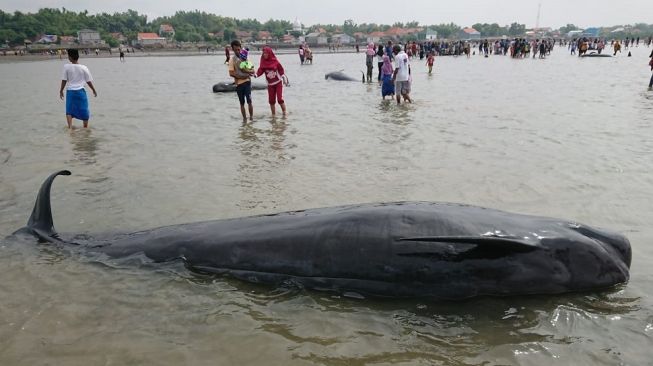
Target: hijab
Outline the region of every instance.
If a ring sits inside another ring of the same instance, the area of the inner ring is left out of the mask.
[[[394,70],[393,71],[392,65],[390,61],[390,59],[388,55],[384,55],[383,58],[382,73],[385,74],[383,75],[392,74]]]
[[[376,53],[376,49],[375,51],[374,45],[373,43],[369,43],[367,47],[366,54],[368,56],[374,56]]]
[[[266,47],[263,48],[260,63],[260,68],[263,69],[277,69],[279,63],[272,49],[272,48],[266,46]],[[268,59],[264,58],[264,54],[268,54]]]

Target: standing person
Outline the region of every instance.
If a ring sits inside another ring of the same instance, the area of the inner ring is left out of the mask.
[[[382,58],[383,62],[380,68],[379,68],[382,74],[382,97],[384,101],[386,96],[391,96],[391,100],[395,93],[395,89],[393,81],[392,82],[393,76],[393,68],[389,56],[383,54]]]
[[[649,65],[651,70],[653,73],[653,52],[653,50],[649,56],[650,58]],[[653,74],[652,73],[648,88],[650,90],[652,90],[653,88]]]
[[[273,118],[276,112],[276,103],[278,102],[282,110],[283,116],[286,116],[286,106],[283,97],[283,85],[288,85],[288,81],[284,69],[276,57],[273,51],[270,47],[267,46],[263,48],[259,67],[256,73],[257,78],[258,77],[265,73],[265,75],[268,87],[268,94],[270,107]]]
[[[119,47],[119,59],[121,62],[125,62],[125,56],[124,51],[122,47]]]
[[[229,75],[234,78],[234,81],[236,85],[236,92],[239,100],[241,113],[244,122],[248,119],[244,105],[246,100],[248,106],[250,121],[253,121],[253,108],[251,96],[251,75],[255,72],[252,70],[247,72],[242,70],[240,67],[241,60],[239,56],[241,49],[241,43],[237,40],[233,40],[231,43],[231,49],[234,54],[231,58],[228,65]]]
[[[367,47],[366,54],[367,80],[368,83],[371,83],[372,79],[373,71],[373,67],[374,57],[376,54],[375,48],[373,43],[369,43]]]
[[[299,56],[300,60],[300,63],[303,65],[305,61],[305,51],[303,45],[300,45],[298,51]]]
[[[406,102],[413,103],[409,95],[411,90],[410,86],[410,76],[411,72],[410,67],[410,63],[407,54],[402,50],[400,45],[393,45],[393,53],[395,56],[395,67],[393,77],[393,81],[395,85],[395,92],[397,104],[400,104],[401,96]]]
[[[377,54],[376,52],[377,58],[378,76],[376,81],[381,82],[382,78],[382,73],[381,69],[384,63],[383,59],[384,53],[383,45],[379,43],[378,47]]]
[[[306,43],[304,53],[305,51],[305,61],[306,63],[310,63],[312,65],[313,60],[313,56],[312,51],[309,46],[308,43],[307,45]]]
[[[226,59],[224,63],[225,64],[229,64],[230,58],[230,51],[229,46],[225,46],[225,55]]]
[[[87,129],[90,115],[88,100],[84,86],[87,84],[93,92],[94,97],[97,97],[97,93],[92,82],[92,77],[87,67],[78,63],[79,53],[77,49],[68,49],[67,52],[70,63],[64,65],[60,89],[60,97],[63,101],[64,97],[63,89],[66,88],[66,117],[68,128],[72,130],[72,118],[83,120],[83,127]]]
[[[428,56],[427,59],[426,65],[428,66],[428,74],[430,75],[432,74],[433,64],[434,66],[435,55],[434,51],[431,51]]]

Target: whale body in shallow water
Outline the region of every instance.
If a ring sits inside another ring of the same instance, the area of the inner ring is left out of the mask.
[[[212,88],[213,92],[216,93],[231,92],[235,92],[236,90],[236,84],[232,82],[219,82],[221,83],[214,84]],[[252,90],[265,90],[267,89],[267,85],[260,84],[256,83],[252,83]]]
[[[365,204],[323,208],[169,226],[131,233],[95,235],[80,242],[68,241],[54,230],[50,202],[50,188],[56,175],[70,175],[70,171],[60,171],[47,178],[40,190],[27,226],[15,231],[14,236],[35,236],[41,242],[76,244],[89,251],[102,253],[114,258],[143,255],[155,262],[182,260],[189,269],[200,272],[230,275],[243,280],[271,284],[293,283],[305,288],[375,296],[404,297],[430,297],[440,299],[461,299],[483,295],[499,296],[533,294],[551,294],[607,288],[628,281],[632,250],[627,239],[619,234],[560,219],[531,216],[460,204],[424,202],[404,202]]]
[[[334,71],[336,72],[332,72],[325,74],[325,80],[329,80],[330,79],[340,81],[358,81],[360,80],[353,77],[347,75],[341,71]],[[363,79],[362,77],[363,84],[365,81],[365,77],[363,73]]]

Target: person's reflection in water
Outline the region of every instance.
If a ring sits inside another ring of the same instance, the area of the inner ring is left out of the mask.
[[[286,136],[285,132],[288,126],[284,119],[271,118],[269,128],[259,128],[250,122],[242,125],[239,132],[240,144],[240,150],[242,158],[238,168],[238,184],[243,190],[242,208],[247,209],[261,208],[266,209],[276,208],[278,202],[284,202],[284,198],[279,196],[280,192],[284,191],[284,180],[288,175],[284,173],[289,162],[293,159],[287,155]]]
[[[81,129],[77,130],[72,130],[70,134],[71,142],[73,146],[73,152],[74,154],[73,161],[78,161],[88,165],[96,163],[96,152],[98,148],[98,138],[93,137],[91,129]]]

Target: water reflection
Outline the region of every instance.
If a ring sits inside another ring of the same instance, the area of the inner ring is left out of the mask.
[[[78,161],[85,165],[91,165],[96,163],[96,153],[98,149],[99,139],[93,136],[92,129],[86,129],[70,130],[70,140],[74,154],[73,161]]]
[[[284,171],[288,168],[288,164],[293,158],[287,150],[286,135],[288,124],[286,118],[272,118],[267,122],[243,123],[239,131],[239,149],[242,157],[238,167],[238,183],[245,193],[242,204],[243,208],[274,208],[279,199],[277,192],[284,191],[282,185],[285,178]]]

